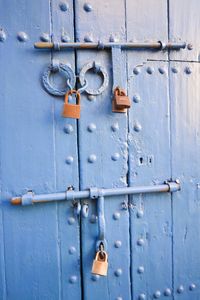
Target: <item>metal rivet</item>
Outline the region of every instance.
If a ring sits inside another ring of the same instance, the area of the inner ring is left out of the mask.
[[[180,294],[184,292],[184,288],[183,285],[180,285],[177,290],[178,293]]]
[[[71,134],[73,131],[73,126],[69,124],[64,127],[64,132],[68,134]]]
[[[120,218],[120,213],[119,212],[115,212],[113,215],[113,219],[115,220],[119,220]]]
[[[185,70],[186,75],[187,74],[191,74],[192,72],[191,68],[190,67],[186,67]]]
[[[189,287],[190,291],[193,291],[196,287],[196,286],[193,282]]]
[[[171,69],[173,73],[178,73],[178,69],[176,67],[172,67]]]
[[[66,160],[66,163],[70,165],[71,164],[73,163],[73,159],[74,160],[72,156],[68,156]]]
[[[93,42],[93,37],[91,35],[87,35],[84,37],[84,41],[87,42]]]
[[[160,299],[161,293],[160,291],[156,291],[154,294],[154,298],[158,299],[159,297]]]
[[[117,242],[116,240],[114,244],[115,248],[120,248],[122,244],[123,243],[119,240],[117,240]]]
[[[141,100],[140,96],[137,94],[133,96],[133,100],[135,103],[139,103]]]
[[[138,299],[141,300],[145,300],[146,299],[146,295],[143,293],[139,295]]]
[[[89,101],[93,101],[97,98],[93,95],[88,95],[87,98]]]
[[[139,240],[138,238],[137,245],[142,246],[144,245],[144,239],[140,238]]]
[[[116,300],[123,300],[123,298],[121,297],[117,297]]]
[[[166,72],[164,68],[160,67],[158,69],[160,73],[161,74],[165,74]]]
[[[4,30],[2,29],[0,29],[0,42],[4,42],[6,39],[6,34]]]
[[[66,34],[62,34],[61,37],[61,41],[64,42],[70,42],[70,37]]]
[[[94,224],[95,223],[97,222],[98,218],[96,215],[92,214],[90,219],[90,223]]]
[[[146,71],[147,71],[148,74],[152,74],[154,71],[155,70],[151,67],[147,67]]]
[[[116,37],[112,35],[111,35],[109,39],[110,42],[119,42],[119,39]]]
[[[137,218],[142,218],[144,214],[145,213],[141,210],[138,210],[137,213]]]
[[[167,296],[171,296],[171,290],[168,288],[166,288],[164,292],[164,295]]]
[[[77,276],[73,275],[75,276],[71,276],[69,279],[69,282],[73,284],[77,282]]]
[[[134,130],[137,132],[141,131],[142,127],[140,123],[138,122],[136,122],[134,126]]]
[[[111,158],[113,161],[117,161],[120,157],[119,153],[114,153],[111,157]]]
[[[118,123],[114,123],[111,127],[112,131],[115,132],[119,130],[119,124]]]
[[[118,268],[114,273],[116,277],[118,277],[122,275],[122,269]]]
[[[93,274],[91,278],[93,281],[98,281],[100,277],[100,276],[96,274]]]
[[[90,163],[94,163],[96,160],[96,155],[92,154],[88,157],[88,162]]]
[[[76,253],[76,248],[72,246],[73,247],[70,247],[68,252],[69,252],[70,255],[74,255],[72,254]]]
[[[92,124],[89,124],[87,128],[89,132],[92,132],[96,130],[96,125],[94,123],[90,123]]]
[[[49,42],[50,40],[50,35],[47,33],[42,33],[40,37],[40,40],[44,42]]]
[[[68,218],[68,223],[69,225],[73,225],[75,222],[75,218],[71,217]]]
[[[140,70],[136,67],[133,69],[133,73],[136,75],[138,75],[140,72]]]
[[[188,44],[187,47],[188,50],[193,50],[193,45],[192,44]]]
[[[28,35],[24,32],[18,32],[17,37],[20,42],[24,42],[28,40]]]
[[[64,2],[61,2],[59,5],[61,11],[65,12],[66,11],[70,8],[69,7],[68,3]]]
[[[137,271],[139,274],[143,274],[144,272],[144,267],[143,266],[139,266],[137,270]]]
[[[84,10],[87,12],[91,12],[92,10],[92,5],[88,3],[85,3],[84,6]]]

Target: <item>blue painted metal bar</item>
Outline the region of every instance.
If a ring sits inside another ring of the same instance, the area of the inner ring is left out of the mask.
[[[107,189],[96,189],[96,195],[92,197],[90,189],[83,191],[68,191],[60,193],[35,195],[33,192],[29,192],[21,197],[15,197],[11,199],[11,203],[15,205],[20,205],[18,204],[26,205],[30,205],[36,203],[46,202],[59,201],[69,200],[82,199],[89,199],[87,198],[95,199],[101,196],[115,196],[135,194],[151,193],[168,192],[174,192],[180,190],[180,184],[177,180],[177,182],[167,182],[163,184],[159,185],[146,186],[130,187],[115,188]]]
[[[154,42],[142,42],[138,43],[130,42],[114,42],[104,43],[100,41],[99,42],[79,43],[80,42],[73,43],[69,43],[61,42],[63,43],[43,42],[36,42],[33,46],[37,49],[53,49],[59,51],[57,50],[66,49],[93,49],[100,50],[112,48],[112,47],[117,46],[121,47],[123,49],[153,49],[162,50],[167,49],[178,50],[183,49],[187,46],[185,42],[175,43],[165,43],[160,41]]]

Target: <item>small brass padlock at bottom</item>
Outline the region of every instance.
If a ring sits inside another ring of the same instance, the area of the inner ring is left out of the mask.
[[[65,96],[65,101],[63,109],[62,116],[66,118],[72,118],[79,119],[80,117],[80,93],[78,91],[74,90],[71,90],[67,92]],[[73,95],[71,94],[75,94],[76,100],[76,104],[72,104],[68,102],[69,95]]]
[[[108,266],[108,256],[106,252],[104,251],[98,251],[96,254],[96,256],[93,262],[92,271],[93,274],[95,274],[103,276],[107,276]]]

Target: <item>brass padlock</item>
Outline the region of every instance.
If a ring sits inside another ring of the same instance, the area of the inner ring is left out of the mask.
[[[67,92],[65,96],[65,101],[63,109],[62,116],[66,118],[72,118],[79,119],[80,117],[80,93],[78,91],[74,90],[71,90]],[[71,94],[75,94],[76,98],[76,104],[73,104],[69,103],[69,95],[73,95]]]
[[[129,97],[126,94],[124,90],[119,88],[120,87],[116,87],[114,91],[114,95],[112,103],[112,111],[115,112],[126,112],[126,109],[129,108],[130,108],[131,104]]]
[[[108,266],[108,256],[106,252],[104,251],[98,251],[96,254],[96,256],[93,262],[92,271],[93,274],[95,274],[103,276],[107,276]]]

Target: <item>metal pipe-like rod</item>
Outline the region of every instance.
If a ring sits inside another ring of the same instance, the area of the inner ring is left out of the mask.
[[[119,188],[103,189],[96,189],[96,195],[91,197],[91,189],[83,191],[68,191],[60,193],[48,194],[35,195],[33,192],[29,192],[21,197],[15,197],[10,200],[13,205],[30,205],[36,203],[46,202],[59,201],[69,200],[84,199],[90,199],[88,198],[95,199],[101,196],[107,197],[110,196],[115,196],[135,194],[151,193],[168,192],[174,192],[180,190],[180,182],[169,182],[159,185],[146,186],[130,187]]]
[[[109,49],[115,46],[118,46],[122,48],[120,49],[155,49],[160,50],[169,49],[176,50],[183,49],[186,47],[186,43],[183,42],[177,43],[170,42],[165,44],[159,41],[157,42],[143,42],[139,43],[135,42],[108,42],[110,43],[94,42],[83,43],[77,42],[68,43],[60,42],[62,43],[42,42],[36,42],[33,46],[37,49],[53,49],[57,50],[66,49],[94,49],[98,50]]]

